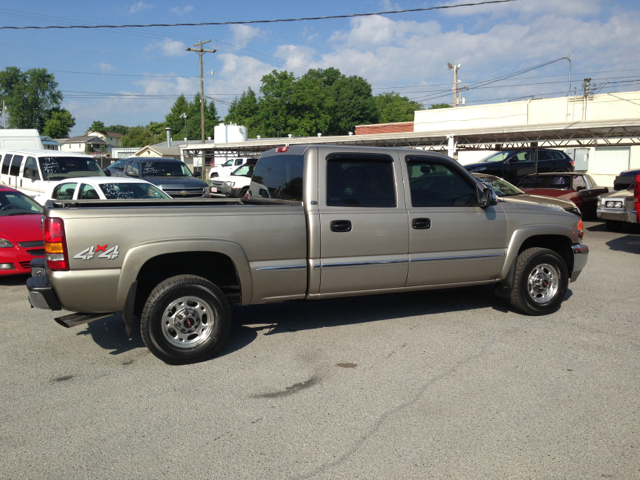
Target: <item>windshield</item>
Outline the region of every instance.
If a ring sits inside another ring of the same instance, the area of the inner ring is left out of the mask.
[[[29,197],[19,192],[4,191],[0,191],[0,216],[24,215],[31,214],[43,214],[43,207],[41,206]]]
[[[529,175],[522,180],[519,184],[519,188],[534,188],[557,189],[571,189],[571,177],[566,175]]]
[[[234,171],[230,175],[236,176],[240,176],[251,177],[255,166],[253,165],[245,165],[243,166],[238,168]]]
[[[38,159],[44,180],[60,180],[73,177],[96,176],[106,176],[103,171],[95,160],[90,158],[66,157],[39,157]]]
[[[506,181],[498,177],[492,176],[488,176],[484,177],[475,177],[485,185],[495,192],[497,196],[501,197],[506,196],[520,195],[524,193],[523,191]]]
[[[172,198],[155,186],[150,184],[140,182],[142,183],[112,183],[100,184],[99,186],[107,199],[115,200],[116,199],[167,199]]]
[[[192,177],[192,174],[186,165],[181,162],[175,161],[176,162],[168,161],[142,161],[142,177],[151,176],[172,176]]]
[[[512,152],[508,151],[504,151],[502,152],[498,152],[482,159],[479,163],[485,163],[500,162],[505,160]]]

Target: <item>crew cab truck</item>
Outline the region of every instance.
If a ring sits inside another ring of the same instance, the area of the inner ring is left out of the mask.
[[[557,207],[499,198],[446,155],[410,149],[313,145],[282,147],[263,153],[257,164],[245,199],[218,200],[88,201],[47,202],[45,209],[44,230],[47,259],[46,274],[28,279],[29,298],[33,307],[78,312],[55,319],[64,326],[72,326],[120,312],[129,331],[139,316],[142,339],[153,354],[169,363],[186,363],[209,358],[222,346],[230,331],[230,306],[375,294],[475,285],[496,284],[496,294],[508,298],[516,309],[528,315],[550,314],[560,308],[570,281],[575,281],[586,264],[589,248],[582,244],[582,219]]]

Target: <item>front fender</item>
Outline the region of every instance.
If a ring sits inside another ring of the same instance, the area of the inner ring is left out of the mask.
[[[135,282],[142,267],[150,260],[160,255],[203,251],[223,254],[230,258],[234,265],[240,282],[241,294],[243,299],[251,299],[253,294],[253,283],[247,255],[239,244],[225,240],[192,238],[187,240],[167,240],[142,244],[130,249],[126,254],[122,267],[117,289],[117,303],[119,311],[123,310],[131,285]]]

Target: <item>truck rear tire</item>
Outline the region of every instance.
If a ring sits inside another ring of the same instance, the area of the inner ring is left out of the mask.
[[[147,300],[141,318],[141,334],[144,342],[153,355],[170,364],[180,364],[197,362],[211,358],[224,344],[230,331],[231,319],[230,307],[226,298],[220,289],[206,279],[193,275],[179,275],[168,279],[156,286]]]
[[[510,300],[513,307],[525,314],[532,315],[543,315],[552,313],[558,310],[566,295],[569,277],[567,266],[561,256],[552,250],[538,247],[534,247],[524,251],[519,255],[517,260],[513,287]]]

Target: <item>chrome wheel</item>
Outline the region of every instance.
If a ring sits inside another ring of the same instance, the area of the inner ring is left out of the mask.
[[[207,302],[200,298],[192,296],[185,296],[177,299],[169,304],[164,311],[161,319],[162,332],[166,340],[173,346],[179,348],[192,348],[201,344],[207,341],[211,335],[215,324],[215,310]]]
[[[558,292],[560,281],[560,275],[556,267],[545,263],[536,266],[530,273],[528,277],[527,289],[530,296],[533,301],[539,304],[545,304],[552,300]]]

